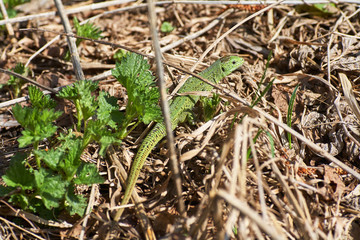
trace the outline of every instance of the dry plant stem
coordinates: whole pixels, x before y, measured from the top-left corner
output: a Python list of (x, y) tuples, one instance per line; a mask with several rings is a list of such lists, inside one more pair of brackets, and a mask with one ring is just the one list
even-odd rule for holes
[[(243, 121), (243, 123), (239, 125), (237, 126), (239, 126), (243, 125), (242, 134), (242, 143), (240, 147), (239, 145), (239, 149), (241, 146), (241, 157), (239, 160), (241, 164), (240, 165), (240, 171), (238, 177), (240, 189), (240, 200), (242, 200), (246, 199), (246, 188), (247, 168), (247, 154), (248, 144), (247, 140), (248, 136), (248, 121)], [(248, 119), (248, 116), (244, 117)]]
[(235, 195), (235, 192), (238, 187), (240, 188), (240, 199), (244, 199), (246, 191), (246, 185), (244, 182), (243, 178), (246, 178), (246, 170), (245, 172), (245, 176), (243, 176), (244, 172), (242, 171), (243, 169), (241, 165), (240, 164), (240, 156), (241, 142), (243, 145), (247, 145), (243, 139), (243, 135), (244, 131), (241, 130), (246, 127), (243, 125), (237, 125), (235, 129), (234, 138), (234, 153), (232, 171), (232, 178), (230, 179), (230, 183), (229, 194), (234, 195)]
[[(354, 138), (347, 129), (346, 124), (345, 125), (344, 120), (340, 111), (340, 95), (335, 99), (334, 104), (335, 105), (338, 116), (339, 116), (341, 125), (345, 132), (346, 136), (348, 136), (354, 143), (360, 147), (360, 145), (359, 141)], [(359, 118), (358, 119), (359, 121)]]
[[(321, 148), (314, 143), (309, 140), (304, 136), (286, 125), (274, 117), (264, 111), (260, 108), (255, 106), (253, 109), (278, 126), (291, 133), (292, 135), (300, 140), (314, 151), (323, 156), (341, 168), (355, 177), (360, 180), (360, 174), (352, 169), (350, 167), (343, 163), (339, 160), (326, 151)], [(246, 106), (250, 106), (250, 104), (235, 93), (229, 90), (216, 85), (211, 83), (212, 82), (205, 81), (206, 82), (211, 85), (215, 88), (221, 91)], [(204, 81), (202, 78), (198, 78), (200, 79)]]
[[(191, 228), (188, 234), (194, 238), (194, 236), (199, 230), (204, 222), (206, 222), (211, 211), (209, 210), (214, 209), (215, 204), (214, 200), (214, 196), (210, 195), (208, 202), (208, 207), (204, 208), (207, 211), (202, 211), (200, 217), (199, 217), (197, 222), (191, 226)], [(230, 150), (231, 143), (233, 138), (232, 139), (231, 137), (230, 142), (225, 143), (222, 148), (221, 154), (219, 162), (216, 167), (214, 179), (215, 183), (213, 187), (211, 188), (215, 189), (219, 189), (218, 188), (222, 174), (222, 168), (224, 165), (226, 160), (226, 156), (227, 156)]]
[(6, 205), (6, 206), (12, 210), (13, 211), (8, 212), (9, 217), (10, 216), (14, 216), (23, 218), (23, 220), (27, 221), (28, 224), (35, 228), (34, 224), (31, 221), (47, 226), (51, 227), (64, 228), (69, 228), (73, 227), (73, 225), (65, 222), (63, 223), (56, 222), (52, 220), (47, 220), (28, 212), (16, 209), (15, 209), (5, 201), (4, 200), (0, 200), (2, 204)]
[[(68, 9), (66, 10), (66, 14), (72, 14), (81, 12), (94, 10), (104, 8), (111, 6), (122, 4), (124, 3), (135, 2), (135, 0), (116, 0), (114, 1), (110, 1), (97, 3), (79, 7), (75, 8)], [(6, 20), (0, 20), (0, 25), (3, 25), (7, 23), (14, 23), (28, 21), (34, 19), (43, 17), (46, 18), (52, 17), (56, 16), (57, 11), (52, 11), (48, 12), (25, 16), (17, 17)]]
[(198, 31), (183, 38), (166, 46), (161, 48), (161, 52), (165, 52), (178, 46), (185, 42), (196, 38), (200, 36), (208, 31), (214, 27), (226, 17), (231, 13), (234, 11), (231, 8), (223, 13), (214, 20), (204, 28), (199, 31)]
[[(234, 155), (232, 163), (233, 163), (231, 176), (230, 183), (229, 194), (235, 196), (236, 190), (238, 188), (240, 188), (240, 199), (243, 200), (245, 199), (246, 189), (246, 166), (244, 171), (243, 161), (240, 165), (240, 149), (243, 149), (247, 147), (246, 135), (247, 129), (247, 124), (244, 120), (243, 124), (236, 126), (234, 136), (235, 140), (234, 141)], [(237, 218), (239, 217), (240, 211), (235, 208), (231, 207), (229, 210), (229, 216), (225, 228), (225, 232), (231, 236), (232, 230)]]
[[(196, 1), (173, 1), (173, 3), (177, 3), (198, 4), (203, 4), (216, 5), (220, 4), (225, 5), (233, 5), (235, 1), (200, 1), (194, 0)], [(335, 2), (336, 1), (322, 0), (287, 0), (282, 3), (284, 4), (291, 5), (308, 4), (327, 3), (331, 2)], [(264, 1), (254, 0), (250, 0), (248, 1), (238, 1), (243, 5), (258, 5), (269, 4), (273, 4), (277, 2), (276, 0), (268, 0)], [(358, 0), (337, 0), (336, 3), (352, 3), (359, 4)]]
[[(39, 87), (39, 88), (46, 89), (46, 90), (42, 93), (46, 95), (59, 92), (61, 89), (67, 86), (71, 86), (74, 84), (69, 84), (64, 86), (58, 87), (52, 89), (42, 85), (31, 79), (25, 77), (16, 73), (0, 68), (0, 72), (3, 72), (10, 75), (13, 75), (33, 84)], [(24, 96), (26, 97), (22, 97), (4, 102), (0, 102), (0, 109), (3, 108), (14, 105), (14, 104), (22, 102), (27, 101), (29, 100), (29, 96)], [(87, 80), (96, 81), (97, 81), (105, 78), (109, 76), (111, 76), (111, 71), (106, 71), (106, 72), (90, 78)]]
[[(140, 222), (140, 224), (146, 239), (148, 240), (152, 239), (156, 239), (156, 237), (150, 222), (146, 214), (145, 209), (136, 191), (132, 191), (132, 196), (133, 201), (137, 203), (136, 209), (136, 213)], [(126, 171), (120, 161), (113, 146), (112, 145), (108, 148), (107, 155), (110, 160), (110, 163), (114, 165), (119, 174), (120, 180), (122, 185), (126, 185), (126, 180), (128, 176)]]
[(156, 28), (156, 16), (154, 0), (148, 0), (148, 9), (150, 24), (150, 28), (153, 41), (153, 45), (155, 54), (155, 58), (157, 70), (157, 75), (159, 79), (159, 84), (161, 100), (162, 109), (167, 135), (167, 143), (170, 153), (170, 158), (171, 164), (178, 200), (178, 205), (180, 214), (184, 219), (186, 216), (185, 205), (182, 196), (182, 189), (181, 178), (179, 168), (179, 164), (177, 160), (175, 149), (174, 138), (171, 123), (169, 105), (167, 98), (165, 82), (164, 75), (163, 65), (161, 57), (161, 52), (159, 40), (158, 35)]
[(347, 37), (352, 38), (359, 39), (360, 41), (360, 37), (358, 36), (350, 35), (338, 32), (335, 32), (333, 33), (338, 35)]
[[(360, 107), (358, 103), (352, 88), (352, 84), (344, 73), (339, 73), (338, 75), (340, 80), (344, 95), (345, 100), (348, 104), (352, 111), (359, 121), (360, 121)], [(338, 98), (340, 98), (340, 94), (339, 93)]]
[[(293, 206), (295, 212), (297, 217), (294, 218), (294, 220), (299, 221), (299, 226), (304, 228), (303, 231), (308, 233), (310, 237), (313, 233), (313, 231), (305, 215), (306, 215), (302, 208), (301, 207), (297, 199), (294, 195), (289, 186), (284, 179), (280, 171), (275, 163), (272, 163), (271, 166), (272, 166), (272, 170), (283, 188), (289, 202), (291, 203), (290, 206)], [(310, 238), (313, 239), (315, 238)]]
[[(331, 56), (330, 55), (331, 49), (330, 49), (334, 39), (334, 34), (331, 34), (330, 38), (327, 44), (327, 73), (328, 81), (330, 84), (331, 74), (331, 69), (330, 60)], [(334, 27), (332, 28), (330, 32), (332, 32), (336, 31), (339, 25), (339, 24), (343, 22), (344, 17), (342, 14), (339, 19), (336, 22)]]
[[(285, 124), (279, 121), (275, 118), (261, 109), (257, 107), (254, 107), (254, 110), (258, 111), (259, 113), (269, 120), (274, 123), (278, 126), (289, 132), (295, 137), (297, 138), (309, 147), (314, 151), (323, 156), (347, 172), (352, 175), (356, 178), (360, 180), (360, 174), (333, 156), (329, 153), (318, 146), (314, 143), (309, 140), (304, 136), (296, 131), (292, 129)], [(240, 101), (243, 102), (243, 100)]]
[[(264, 190), (262, 182), (262, 173), (257, 155), (257, 151), (255, 149), (255, 145), (251, 137), (253, 135), (248, 134), (248, 141), (250, 144), (251, 151), (253, 158), (254, 163), (256, 170), (257, 180), (258, 186), (259, 198), (262, 214), (264, 221), (269, 221), (269, 217), (268, 217), (266, 209), (267, 209)], [(243, 119), (246, 120), (246, 119), (247, 118)], [(251, 120), (252, 119), (248, 120), (251, 121)]]
[[(164, 75), (163, 63), (162, 63), (160, 46), (157, 32), (156, 27), (156, 17), (155, 6), (154, 1), (148, 0), (148, 13), (150, 25), (150, 29), (153, 41), (153, 45), (155, 54), (155, 58), (157, 75), (159, 80), (159, 86), (161, 101), (162, 111), (166, 128), (167, 136), (167, 141), (170, 154), (170, 159), (172, 163), (172, 167), (174, 171), (174, 175), (176, 188), (179, 199), (179, 211), (182, 215), (185, 214), (185, 207), (184, 203), (181, 198), (182, 194), (181, 189), (181, 181), (177, 164), (175, 149), (174, 145), (174, 140), (173, 133), (171, 127), (169, 106), (166, 95), (166, 91)], [(125, 208), (120, 208), (117, 212), (114, 218), (114, 221), (119, 221), (122, 214)]]
[(244, 215), (253, 221), (261, 229), (268, 235), (273, 239), (281, 240), (286, 238), (281, 232), (277, 232), (273, 226), (271, 226), (260, 217), (257, 212), (252, 209), (246, 202), (241, 201), (234, 196), (229, 194), (225, 191), (223, 190), (219, 190), (216, 194), (218, 198), (219, 197), (223, 199), (237, 209)]
[[(139, 51), (130, 48), (125, 46), (100, 40), (96, 40), (84, 37), (81, 37), (74, 34), (61, 33), (53, 31), (41, 29), (21, 29), (21, 31), (34, 31), (47, 32), (51, 32), (55, 33), (59, 35), (65, 35), (65, 36), (77, 38), (94, 42), (106, 45), (108, 45), (114, 48), (120, 48), (140, 55), (147, 58), (152, 59), (155, 57), (152, 55), (145, 54)], [(226, 93), (229, 91), (224, 88), (220, 87), (197, 74), (190, 71), (184, 68), (178, 66), (169, 62), (163, 61), (163, 64), (167, 65), (176, 69), (192, 76), (199, 79), (204, 82), (218, 89), (223, 89), (222, 91)], [(106, 72), (110, 72), (112, 71), (108, 71)]]
[[(83, 240), (85, 235), (85, 232), (89, 217), (90, 217), (91, 212), (93, 208), (95, 197), (95, 193), (97, 185), (96, 184), (92, 184), (89, 200), (86, 210), (84, 219), (83, 220), (82, 227), (79, 238), (81, 240)], [(99, 168), (99, 162), (98, 160), (97, 168)]]
[[(167, 46), (162, 48), (162, 52), (165, 52), (185, 42), (196, 38), (200, 36), (214, 27), (221, 21), (223, 20), (234, 11), (233, 9), (229, 9), (223, 13), (213, 21), (204, 28), (201, 30), (190, 35), (171, 44)], [(171, 94), (173, 97), (184, 84), (189, 77), (184, 77), (174, 89)], [(196, 68), (199, 62), (201, 62), (203, 58), (204, 58), (206, 54), (202, 54), (200, 58), (198, 60), (193, 66), (190, 70), (190, 71), (194, 71)]]
[[(135, 5), (125, 7), (116, 9), (115, 10), (107, 11), (106, 11), (102, 13), (92, 17), (87, 20), (92, 21), (97, 18), (112, 14), (121, 12), (130, 11), (136, 9), (142, 8), (146, 8), (148, 5), (147, 3), (139, 4), (139, 1), (137, 1)], [(175, 3), (172, 1), (162, 1), (160, 2), (156, 2), (155, 5), (162, 5)]]
[(94, 206), (94, 202), (96, 186), (94, 183), (91, 188), (91, 191), (88, 205), (87, 206), (85, 216), (82, 223), (82, 227), (79, 238), (81, 240), (83, 240), (85, 235), (85, 232), (89, 217), (92, 210), (93, 204)]
[(353, 32), (356, 33), (357, 31), (353, 25), (350, 21), (350, 19), (349, 21), (350, 17), (347, 17), (344, 12), (341, 11), (341, 15), (342, 14), (344, 18), (344, 22), (345, 20), (346, 22)]
[[(0, 220), (7, 224), (12, 226), (13, 227), (17, 228), (27, 234), (28, 234), (37, 239), (45, 240), (47, 240), (43, 238), (26, 229), (21, 227), (10, 221), (2, 217), (0, 217)], [(17, 239), (15, 234), (13, 235), (14, 239)], [(24, 235), (23, 237), (25, 237)]]
[(232, 32), (240, 26), (251, 19), (276, 6), (285, 1), (286, 0), (280, 0), (270, 5), (251, 15), (241, 21), (234, 26), (226, 32), (220, 37), (213, 42), (204, 52), (200, 58), (199, 61), (201, 61), (203, 57), (207, 55), (217, 44)]
[[(286, 213), (283, 208), (283, 204), (279, 201), (278, 197), (273, 193), (273, 189), (270, 188), (267, 184), (265, 180), (262, 179), (264, 178), (258, 179), (260, 178), (251, 171), (248, 171), (249, 176), (255, 181), (258, 182), (258, 181), (262, 181), (262, 185), (264, 189), (270, 197), (274, 205), (279, 209), (280, 213), (283, 218), (286, 218)], [(261, 170), (263, 168), (260, 168), (260, 172)], [(270, 156), (269, 156), (270, 158), (272, 157)]]
[[(73, 8), (66, 10), (66, 14), (71, 14), (98, 9), (105, 8), (111, 6), (118, 5), (131, 2), (135, 2), (135, 0), (118, 0), (114, 1), (110, 1), (104, 2), (83, 6), (77, 8)], [(45, 18), (57, 16), (55, 11), (48, 12), (37, 14), (25, 16), (17, 17), (9, 19), (0, 20), (0, 26), (8, 23), (14, 23), (27, 21), (38, 18)], [(160, 1), (155, 3), (157, 5), (172, 4), (196, 4), (219, 5), (230, 5), (234, 4), (234, 1)], [(132, 9), (146, 7), (146, 4), (140, 4), (136, 6), (124, 7), (117, 10), (105, 12), (108, 14), (117, 13), (115, 12), (131, 10)], [(294, 5), (298, 4), (302, 4), (305, 2), (302, 0), (288, 0), (283, 2), (283, 4), (289, 4)], [(307, 0), (306, 2), (307, 4), (318, 3), (328, 3), (328, 0)], [(243, 1), (241, 4), (253, 5), (264, 4), (258, 1)], [(358, 3), (358, 0), (339, 0), (338, 3)], [(267, 0), (266, 3), (271, 4), (276, 1)], [(100, 16), (107, 15), (105, 14), (101, 14)]]
[(268, 42), (269, 45), (271, 43), (278, 38), (283, 28), (287, 22), (289, 18), (289, 16), (293, 16), (295, 12), (295, 9), (291, 11), (280, 20), (276, 28), (277, 28), (277, 29), (273, 36)]
[[(234, 206), (229, 206), (229, 212), (227, 220), (224, 229), (226, 230), (224, 231), (223, 232), (223, 236), (220, 238), (225, 239), (225, 234), (227, 234), (229, 236), (231, 236), (233, 232), (233, 229), (236, 224), (237, 219), (239, 218), (240, 212), (238, 209), (233, 207)], [(240, 224), (243, 224), (243, 222), (242, 220)], [(242, 228), (240, 227), (239, 227), (240, 229)], [(240, 218), (242, 218), (241, 216)], [(245, 237), (244, 239), (246, 239)]]
[[(7, 20), (8, 20), (8, 16), (5, 5), (4, 4), (3, 0), (0, 0), (0, 6), (1, 12), (2, 14), (4, 19)], [(6, 27), (8, 31), (9, 35), (13, 37), (14, 35), (14, 31), (11, 24), (10, 23), (6, 23)]]
[[(49, 93), (57, 93), (57, 91), (51, 88), (45, 86), (27, 77), (23, 76), (22, 75), (9, 70), (4, 69), (0, 68), (0, 72), (2, 72), (9, 75), (12, 75), (23, 80), (41, 88), (49, 91)], [(3, 104), (0, 104), (0, 108), (4, 107), (6, 107), (1, 105)], [(12, 103), (15, 104), (16, 102)], [(16, 99), (12, 100), (13, 101)], [(9, 100), (8, 102), (10, 102)]]
[[(77, 80), (83, 80), (85, 79), (84, 74), (81, 68), (79, 55), (77, 51), (76, 41), (74, 38), (68, 37), (67, 36), (67, 40), (72, 62)], [(54, 0), (55, 4), (57, 8), (66, 33), (72, 33), (71, 26), (68, 18), (65, 12), (65, 10), (61, 0)]]
[[(273, 117), (269, 114), (257, 107), (254, 107), (254, 110), (258, 111), (261, 114), (266, 118), (278, 126), (289, 132), (303, 142), (309, 147), (337, 165), (355, 177), (360, 180), (360, 174), (355, 171), (315, 144), (299, 133), (294, 130), (290, 128), (285, 124)], [(183, 68), (168, 62), (163, 63), (167, 65), (173, 67), (178, 70), (188, 74), (197, 78), (203, 81), (224, 93), (226, 95), (245, 105), (246, 106), (250, 106), (250, 104), (235, 93), (227, 89), (213, 83), (203, 78), (199, 75), (191, 72)], [(153, 56), (141, 53), (141, 52), (132, 49), (128, 47), (113, 43), (109, 43), (105, 41), (101, 41), (77, 36), (73, 34), (69, 35), (69, 34), (55, 32), (60, 35), (66, 35), (82, 39), (96, 42), (107, 45), (124, 49), (138, 54), (146, 57), (153, 58)], [(33, 29), (28, 29), (26, 30), (39, 31), (43, 31), (45, 30)], [(5, 105), (0, 104), (0, 108)], [(10, 101), (5, 103), (9, 104)], [(16, 101), (12, 101), (13, 104)], [(0, 70), (5, 71), (1, 69)]]
[[(25, 65), (26, 68), (30, 63), (32, 59), (33, 59), (48, 47), (52, 44), (58, 40), (59, 40), (61, 35), (59, 35), (55, 37), (48, 42), (38, 50), (30, 57)], [(88, 19), (86, 20), (85, 20), (79, 23), (81, 25), (83, 25), (89, 21), (91, 20)]]
[(32, 60), (33, 59), (48, 47), (55, 42), (60, 39), (60, 35), (58, 35), (48, 42), (38, 50), (31, 56), (29, 58), (26, 64), (25, 65), (26, 68), (30, 63)]

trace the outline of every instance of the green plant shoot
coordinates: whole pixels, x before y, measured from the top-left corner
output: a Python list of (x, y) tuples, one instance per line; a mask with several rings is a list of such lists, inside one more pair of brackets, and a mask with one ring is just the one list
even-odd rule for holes
[(211, 98), (203, 97), (200, 98), (200, 101), (202, 105), (203, 113), (203, 117), (205, 121), (208, 121), (213, 118), (217, 110), (217, 108), (221, 100), (218, 94), (214, 93), (213, 92), (213, 96)]
[[(122, 123), (120, 137), (122, 139), (127, 136), (128, 133), (141, 122), (148, 124), (152, 121), (161, 121), (161, 110), (158, 104), (160, 95), (157, 87), (154, 81), (154, 77), (150, 71), (150, 66), (142, 56), (134, 53), (130, 53), (125, 56), (120, 63), (116, 63), (116, 68), (112, 70), (112, 75), (126, 88), (128, 97), (125, 113), (125, 119)], [(137, 118), (137, 123), (128, 132), (127, 128), (131, 125), (135, 118)]]
[[(291, 96), (288, 108), (287, 117), (287, 124), (291, 129), (292, 119), (293, 107), (295, 100), (297, 90), (299, 86), (299, 83), (295, 88)], [(289, 147), (290, 149), (292, 148), (291, 141), (291, 133), (288, 132), (287, 134), (289, 143)]]
[[(11, 75), (9, 81), (5, 84), (0, 85), (0, 88), (7, 86), (9, 87), (13, 94), (14, 99), (15, 98), (18, 98), (21, 94), (21, 90), (23, 86), (26, 82), (25, 81), (21, 79)], [(15, 67), (11, 69), (13, 71), (26, 77), (32, 74), (32, 71), (29, 69), (31, 68), (25, 67), (22, 63), (18, 63)]]
[[(77, 35), (81, 37), (84, 37), (97, 40), (98, 39), (102, 38), (101, 34), (102, 32), (100, 28), (89, 22), (84, 23), (86, 24), (81, 25), (76, 17), (74, 17), (73, 21), (75, 30)], [(65, 55), (64, 59), (68, 61), (71, 59), (70, 52), (69, 50), (68, 50)], [(76, 41), (76, 45), (79, 46), (79, 45), (83, 40), (84, 39), (77, 38)]]
[[(54, 110), (55, 103), (49, 96), (45, 96), (37, 87), (29, 86), (29, 96), (32, 107), (22, 107), (18, 104), (14, 106), (12, 110), (15, 118), (24, 128), (22, 135), (18, 140), (20, 147), (28, 146), (33, 143), (33, 151), (29, 154), (16, 154), (11, 158), (10, 166), (7, 171), (2, 177), (6, 187), (0, 186), (0, 195), (5, 196), (9, 195), (9, 201), (19, 205), (25, 210), (30, 210), (46, 217), (51, 217), (54, 213), (58, 213), (62, 210), (66, 210), (72, 215), (77, 214), (81, 216), (84, 214), (86, 206), (86, 199), (80, 195), (75, 195), (74, 190), (76, 185), (89, 185), (97, 183), (102, 183), (104, 180), (99, 174), (95, 165), (81, 161), (80, 157), (84, 148), (84, 140), (75, 136), (70, 130), (66, 136), (61, 133), (57, 140), (57, 147), (46, 150), (38, 148), (39, 142), (46, 138), (52, 138), (58, 128), (52, 123), (63, 113)], [(32, 166), (27, 160), (33, 156), (36, 158), (36, 167)]]
[(170, 22), (164, 21), (161, 26), (160, 29), (161, 32), (165, 33), (169, 33), (175, 29)]

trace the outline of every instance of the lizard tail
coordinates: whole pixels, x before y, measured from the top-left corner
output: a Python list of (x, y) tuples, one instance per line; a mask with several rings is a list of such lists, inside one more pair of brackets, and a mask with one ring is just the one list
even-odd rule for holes
[[(139, 149), (133, 162), (134, 163), (131, 167), (130, 173), (127, 179), (128, 179), (125, 192), (120, 206), (126, 205), (129, 201), (131, 197), (132, 192), (135, 186), (140, 172), (147, 157), (153, 149), (158, 142), (166, 135), (166, 129), (164, 123), (157, 123), (155, 126), (146, 137), (142, 143)], [(121, 208), (116, 214), (115, 219), (120, 219), (120, 218), (124, 209), (125, 208)]]

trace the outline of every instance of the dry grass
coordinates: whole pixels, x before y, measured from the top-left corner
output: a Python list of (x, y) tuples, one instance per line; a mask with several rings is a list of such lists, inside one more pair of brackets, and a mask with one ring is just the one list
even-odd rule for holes
[[(359, 239), (359, 153), (360, 145), (358, 93), (360, 37), (359, 5), (345, 3), (338, 5), (333, 14), (325, 17), (295, 11), (295, 6), (281, 4), (264, 11), (264, 6), (243, 7), (237, 5), (225, 10), (225, 5), (181, 4), (157, 5), (157, 27), (166, 20), (176, 27), (171, 33), (160, 33), (160, 43), (165, 61), (199, 72), (219, 57), (230, 54), (239, 54), (247, 61), (242, 67), (224, 80), (217, 91), (223, 100), (216, 117), (205, 123), (201, 122), (201, 109), (198, 105), (194, 111), (197, 115), (195, 125), (181, 124), (176, 130), (176, 146), (182, 178), (182, 194), (185, 205), (185, 218), (179, 215), (175, 187), (165, 145), (161, 142), (147, 160), (137, 183), (138, 201), (143, 203), (136, 212), (133, 207), (126, 210), (119, 222), (111, 222), (123, 192), (120, 183), (133, 158), (145, 128), (141, 125), (116, 149), (111, 148), (106, 159), (98, 157), (98, 145), (89, 147), (83, 157), (85, 161), (95, 161), (107, 180), (103, 185), (78, 190), (89, 198), (89, 213), (83, 220), (63, 214), (54, 221), (47, 221), (8, 203), (6, 198), (1, 199), (0, 236), (5, 239), (49, 239), (72, 238), (115, 239), (151, 239), (155, 238), (182, 239)], [(46, 17), (8, 25), (6, 30), (14, 29), (14, 37), (4, 33), (0, 36), (1, 61), (0, 68), (11, 69), (17, 62), (28, 63), (38, 82), (53, 89), (74, 82), (73, 66), (61, 59), (67, 44), (65, 38), (58, 38), (33, 59), (35, 52), (57, 35), (50, 32), (18, 31), (19, 28), (30, 27), (62, 32), (63, 28), (58, 17)], [(71, 14), (81, 20), (93, 18), (93, 22), (103, 30), (104, 40), (122, 45), (145, 54), (153, 54), (146, 4), (129, 3), (101, 9), (78, 12)], [(0, 90), (0, 128), (0, 158), (4, 173), (9, 159), (15, 152), (29, 150), (19, 149), (16, 140), (22, 132), (8, 111), (13, 103), (9, 92)], [(82, 68), (86, 78), (94, 77), (114, 67), (113, 55), (116, 49), (106, 45), (85, 41), (78, 48)], [(292, 116), (292, 150), (287, 142), (286, 118), (290, 95), (299, 83)], [(100, 82), (101, 88), (122, 100), (126, 99), (124, 88), (108, 76)], [(166, 67), (167, 85), (171, 90), (178, 84), (180, 72)], [(274, 77), (274, 84), (253, 110), (247, 107)], [(70, 127), (72, 123), (68, 115), (57, 124), (64, 128)], [(274, 55), (265, 73), (266, 59), (271, 49)], [(0, 83), (5, 83), (10, 76), (0, 73)], [(63, 110), (70, 113), (72, 106), (62, 106)], [(37, 11), (55, 10), (55, 6)], [(193, 37), (188, 41), (181, 41), (187, 36)], [(264, 73), (264, 83), (258, 87)], [(77, 5), (89, 5), (89, 1)], [(216, 20), (221, 14), (223, 21)], [(195, 67), (197, 59), (202, 59)]]

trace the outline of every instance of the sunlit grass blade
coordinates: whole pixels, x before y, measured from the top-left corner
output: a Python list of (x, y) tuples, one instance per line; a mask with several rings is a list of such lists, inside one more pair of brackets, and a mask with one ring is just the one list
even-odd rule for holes
[(260, 86), (262, 85), (264, 80), (265, 80), (267, 69), (269, 68), (271, 57), (272, 59), (272, 51), (269, 52), (269, 53), (265, 67), (265, 69), (259, 83), (258, 84), (258, 91), (260, 90)]
[(267, 135), (268, 136), (271, 148), (271, 157), (274, 158), (275, 156), (275, 152), (274, 141), (272, 136), (270, 132), (269, 131), (265, 131), (265, 132)]
[[(292, 117), (293, 107), (296, 95), (297, 90), (299, 86), (299, 83), (295, 88), (291, 96), (288, 108), (287, 117), (287, 124), (290, 128), (291, 127), (292, 119)], [(291, 141), (291, 134), (288, 132), (287, 134), (289, 143), (289, 147), (290, 149), (292, 148)]]
[(270, 89), (272, 87), (274, 80), (275, 82), (275, 77), (266, 87), (260, 94), (256, 100), (252, 102), (254, 103), (251, 104), (251, 107), (254, 107), (261, 99)]
[[(255, 145), (256, 141), (260, 135), (263, 131), (262, 129), (259, 129), (256, 135), (253, 139), (254, 140), (252, 140)], [(251, 147), (249, 147), (247, 151), (247, 158), (248, 160), (251, 156)]]

